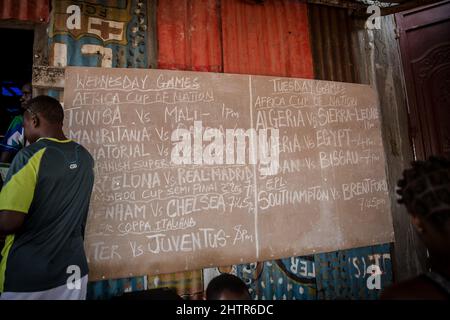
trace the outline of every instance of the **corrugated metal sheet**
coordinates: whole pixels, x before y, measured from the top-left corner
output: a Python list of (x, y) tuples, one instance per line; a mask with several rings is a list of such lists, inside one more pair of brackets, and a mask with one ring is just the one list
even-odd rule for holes
[(158, 41), (158, 68), (163, 69), (193, 70), (199, 71), (222, 72), (221, 46), (220, 37), (218, 8), (216, 0), (160, 0), (158, 3), (157, 19)]
[(267, 1), (262, 4), (250, 4), (240, 0), (217, 1), (213, 0), (160, 0), (158, 4), (157, 20), (158, 40), (158, 67), (162, 69), (172, 69), (235, 73), (246, 73), (266, 75), (279, 75), (313, 78), (312, 60), (309, 42), (307, 13), (305, 4), (297, 1), (281, 0), (273, 0)]
[(313, 5), (309, 4), (308, 9), (311, 43), (313, 56), (315, 79), (349, 82), (358, 82), (358, 78), (352, 54), (351, 38), (352, 32), (352, 27), (349, 16), (349, 10), (329, 6)]
[[(390, 253), (390, 244), (373, 246), (320, 254), (315, 254), (316, 278), (318, 295), (317, 298), (330, 300), (335, 299), (354, 299), (358, 300), (369, 299), (377, 299), (382, 289), (391, 285), (393, 280), (391, 256)], [(371, 266), (378, 266), (381, 272), (379, 287), (374, 286), (376, 283)]]
[(222, 1), (223, 58), (224, 62), (224, 73), (241, 73), (263, 75), (272, 75), (309, 78), (313, 78), (313, 70), (308, 28), (307, 5), (299, 1), (283, 0), (268, 0), (260, 4), (253, 4), (239, 0)]
[(248, 287), (253, 299), (258, 300), (313, 300), (317, 299), (317, 289), (315, 275), (314, 256), (307, 256), (303, 257), (294, 257), (290, 258), (235, 266), (235, 274), (242, 279)]
[[(297, 257), (236, 266), (236, 274), (247, 284), (254, 299), (263, 300), (310, 300), (325, 299), (329, 300), (338, 299), (377, 299), (382, 289), (392, 284), (392, 268), (389, 244), (318, 254), (311, 256)], [(381, 272), (379, 288), (368, 286), (367, 283), (372, 284), (370, 269), (372, 265), (379, 267)]]
[(43, 23), (48, 22), (49, 16), (49, 0), (0, 0), (0, 19), (13, 19), (17, 20)]

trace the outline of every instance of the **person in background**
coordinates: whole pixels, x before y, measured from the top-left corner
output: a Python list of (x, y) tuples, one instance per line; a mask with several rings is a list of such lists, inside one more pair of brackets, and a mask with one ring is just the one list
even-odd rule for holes
[[(0, 163), (11, 163), (13, 158), (18, 151), (24, 147), (26, 143), (24, 135), (23, 122), (23, 116), (22, 114), (13, 118), (3, 139), (0, 143)], [(22, 88), (22, 95), (20, 99), (22, 109), (25, 110), (26, 105), (30, 100), (32, 96), (32, 88), (30, 83), (26, 83)]]
[(412, 163), (412, 168), (403, 172), (403, 178), (398, 183), (399, 202), (405, 205), (411, 217), (411, 221), (428, 250), (429, 254), (429, 272), (407, 281), (396, 284), (388, 288), (382, 293), (380, 298), (385, 300), (400, 299), (450, 299), (450, 160), (443, 158), (432, 157), (425, 161), (417, 161)]
[(236, 276), (226, 273), (224, 273), (211, 280), (207, 287), (206, 294), (206, 300), (252, 300), (247, 287), (241, 279)]
[(7, 235), (0, 264), (0, 299), (85, 299), (86, 294), (88, 267), (83, 244), (85, 227), (94, 178), (93, 168), (94, 164), (93, 158), (85, 148), (65, 137), (62, 129), (64, 113), (61, 104), (56, 100), (47, 96), (39, 96), (30, 100), (24, 114), (24, 123), (25, 137), (32, 144), (20, 150), (14, 158), (7, 175), (6, 180), (0, 195), (0, 234)]

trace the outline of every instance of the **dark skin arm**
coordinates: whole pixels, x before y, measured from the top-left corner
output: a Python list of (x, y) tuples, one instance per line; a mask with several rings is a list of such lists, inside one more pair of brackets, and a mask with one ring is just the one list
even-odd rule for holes
[(15, 233), (20, 229), (24, 222), (25, 218), (26, 215), (24, 213), (20, 212), (4, 210), (0, 212), (0, 236), (4, 236)]
[(6, 151), (4, 151), (0, 153), (0, 162), (5, 163), (11, 163), (13, 158), (13, 153)]

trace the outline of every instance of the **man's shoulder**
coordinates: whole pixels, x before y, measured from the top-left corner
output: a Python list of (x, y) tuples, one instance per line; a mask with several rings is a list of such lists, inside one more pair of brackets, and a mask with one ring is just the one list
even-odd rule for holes
[(83, 155), (89, 159), (89, 160), (93, 162), (94, 161), (92, 156), (90, 152), (82, 145), (72, 140), (72, 142), (76, 147), (77, 148), (81, 151)]
[(11, 121), (9, 125), (11, 129), (11, 127), (23, 126), (23, 115), (19, 114), (20, 115), (15, 116)]
[(76, 151), (77, 155), (77, 157), (80, 157), (84, 159), (84, 161), (88, 160), (87, 161), (94, 163), (94, 159), (90, 153), (84, 146), (73, 140), (67, 140), (66, 142), (60, 143), (55, 143), (61, 147), (68, 146), (66, 145), (70, 146), (71, 151)]
[(9, 181), (14, 175), (20, 171), (25, 170), (27, 168), (32, 170), (28, 172), (35, 172), (37, 167), (39, 166), (41, 160), (45, 150), (43, 146), (39, 144), (33, 144), (24, 148), (23, 148), (15, 155), (8, 171), (7, 177), (5, 182)]
[(36, 142), (31, 145), (35, 145), (37, 144), (36, 148), (48, 147), (61, 148), (61, 150), (64, 150), (64, 147), (69, 146), (74, 149), (78, 150), (84, 154), (91, 156), (89, 152), (85, 147), (73, 140), (57, 141), (56, 141), (52, 139), (41, 138)]
[(16, 155), (16, 157), (27, 159), (31, 158), (34, 155), (38, 152), (46, 147), (46, 145), (38, 142), (41, 142), (39, 141), (22, 148)]
[[(14, 161), (23, 166), (34, 156), (39, 153), (43, 156), (48, 160), (53, 157), (54, 153), (53, 151), (58, 150), (57, 153), (64, 153), (68, 150), (63, 147), (69, 145), (71, 150), (77, 150), (78, 157), (83, 159), (92, 163), (92, 167), (94, 162), (94, 161), (92, 156), (86, 148), (74, 141), (69, 142), (64, 144), (60, 143), (55, 143), (50, 140), (45, 139), (41, 139), (22, 149), (15, 156)], [(46, 152), (49, 151), (49, 153)]]

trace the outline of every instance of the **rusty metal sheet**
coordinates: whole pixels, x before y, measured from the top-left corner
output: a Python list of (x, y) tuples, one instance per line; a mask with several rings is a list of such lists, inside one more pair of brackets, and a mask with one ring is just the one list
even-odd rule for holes
[[(372, 300), (378, 298), (382, 289), (391, 285), (393, 280), (391, 256), (389, 243), (375, 246), (345, 250), (300, 257), (294, 257), (283, 259), (235, 266), (232, 272), (238, 276), (246, 283), (253, 298), (259, 300), (318, 300), (367, 299)], [(377, 275), (372, 271), (378, 270)]]
[(216, 0), (159, 0), (157, 10), (158, 50), (158, 68), (163, 69), (170, 69), (199, 71), (222, 72), (222, 64), (218, 9)]
[(358, 82), (356, 67), (352, 54), (351, 40), (352, 28), (350, 14), (347, 9), (326, 6), (314, 5), (308, 5), (308, 11), (312, 50), (314, 65), (314, 71), (316, 79), (324, 80), (350, 82)]
[(313, 67), (308, 28), (307, 5), (299, 1), (279, 0), (268, 0), (258, 4), (237, 0), (222, 1), (222, 25), (224, 72), (229, 73), (242, 73), (260, 75), (286, 76), (290, 77), (313, 78)]
[(0, 19), (13, 19), (23, 21), (35, 22), (42, 23), (48, 22), (49, 16), (49, 0), (0, 0)]

